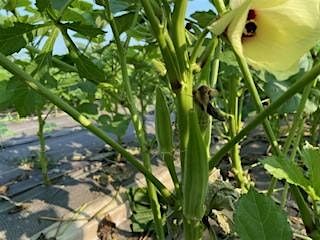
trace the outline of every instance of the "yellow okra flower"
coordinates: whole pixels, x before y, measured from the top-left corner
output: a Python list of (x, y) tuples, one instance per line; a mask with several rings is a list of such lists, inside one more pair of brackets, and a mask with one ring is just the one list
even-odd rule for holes
[(208, 28), (217, 35), (225, 32), (234, 49), (240, 56), (245, 57), (249, 64), (258, 69), (266, 70), (274, 74), (280, 79), (284, 79), (291, 75), (299, 70), (299, 63), (303, 55), (314, 46), (320, 38), (320, 0), (230, 0), (230, 6), (232, 10), (224, 15), (217, 21)]

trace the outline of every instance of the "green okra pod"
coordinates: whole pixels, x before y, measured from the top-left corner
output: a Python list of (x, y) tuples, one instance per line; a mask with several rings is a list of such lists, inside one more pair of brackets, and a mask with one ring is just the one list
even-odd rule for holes
[(163, 153), (171, 153), (173, 149), (172, 130), (170, 117), (170, 113), (164, 96), (159, 86), (156, 90), (156, 95), (155, 116), (155, 124), (156, 136), (160, 152)]
[(189, 138), (186, 153), (184, 172), (183, 179), (183, 214), (186, 219), (195, 220), (201, 220), (205, 212), (205, 208), (204, 205), (207, 192), (208, 182), (208, 156), (204, 142), (201, 133), (198, 120), (197, 114), (193, 109), (189, 113)]
[(167, 167), (170, 173), (173, 182), (175, 187), (176, 192), (179, 192), (180, 187), (179, 186), (179, 181), (176, 172), (174, 164), (173, 149), (173, 144), (172, 129), (170, 117), (170, 113), (165, 97), (162, 92), (159, 86), (156, 90), (156, 95), (155, 116), (155, 120), (156, 136), (160, 152), (164, 161), (165, 161)]

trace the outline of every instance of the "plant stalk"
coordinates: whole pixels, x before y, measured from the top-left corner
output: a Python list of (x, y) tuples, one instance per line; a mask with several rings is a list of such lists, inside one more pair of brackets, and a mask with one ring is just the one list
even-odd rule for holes
[[(127, 69), (126, 55), (125, 50), (121, 42), (119, 32), (115, 21), (111, 12), (109, 0), (105, 0), (106, 8), (106, 17), (110, 24), (117, 47), (120, 62), (123, 81), (125, 91), (129, 108), (131, 119), (133, 123), (138, 140), (140, 144), (143, 161), (145, 168), (151, 171), (151, 166), (150, 153), (148, 149), (148, 143), (146, 137), (145, 130), (141, 120), (137, 109), (135, 104), (135, 100), (133, 96), (130, 82)], [(156, 233), (159, 240), (164, 240), (165, 238), (164, 230), (162, 226), (162, 218), (161, 214), (159, 201), (157, 196), (156, 189), (152, 183), (146, 177), (149, 198), (150, 200), (155, 226)]]
[(172, 205), (174, 203), (174, 199), (173, 195), (158, 179), (133, 156), (120, 145), (111, 138), (101, 129), (95, 126), (92, 122), (70, 105), (57, 96), (45, 87), (40, 83), (34, 80), (30, 75), (25, 72), (15, 64), (7, 59), (4, 55), (0, 53), (0, 65), (14, 75), (19, 77), (23, 81), (31, 88), (46, 98), (69, 115), (76, 121), (95, 135), (100, 138), (109, 145), (116, 151), (120, 153), (136, 168), (142, 173), (156, 186), (158, 190), (167, 202)]

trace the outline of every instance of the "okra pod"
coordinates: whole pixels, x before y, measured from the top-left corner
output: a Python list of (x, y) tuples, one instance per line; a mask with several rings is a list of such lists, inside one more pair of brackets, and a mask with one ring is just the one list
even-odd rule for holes
[(201, 220), (205, 212), (205, 208), (204, 205), (207, 192), (208, 182), (208, 156), (204, 142), (201, 133), (198, 120), (197, 114), (193, 109), (189, 113), (189, 138), (186, 153), (184, 172), (183, 179), (183, 214), (186, 219), (195, 220)]

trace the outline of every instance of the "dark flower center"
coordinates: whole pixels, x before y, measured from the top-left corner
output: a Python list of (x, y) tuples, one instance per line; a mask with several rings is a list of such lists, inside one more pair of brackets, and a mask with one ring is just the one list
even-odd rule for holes
[(250, 34), (254, 34), (256, 31), (257, 27), (255, 23), (256, 22), (247, 22), (245, 26), (245, 28), (246, 32)]
[(256, 18), (256, 14), (254, 10), (252, 9), (250, 9), (248, 13), (247, 20), (254, 20)]
[(255, 36), (257, 28), (256, 22), (255, 21), (256, 17), (256, 13), (255, 10), (251, 9), (250, 9), (247, 16), (247, 19), (244, 30), (243, 31), (242, 37), (251, 37)]

